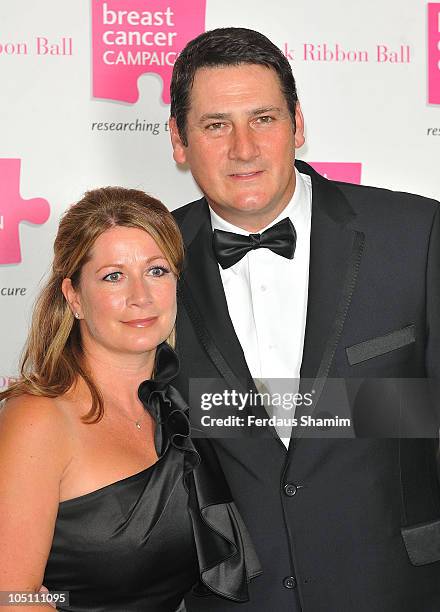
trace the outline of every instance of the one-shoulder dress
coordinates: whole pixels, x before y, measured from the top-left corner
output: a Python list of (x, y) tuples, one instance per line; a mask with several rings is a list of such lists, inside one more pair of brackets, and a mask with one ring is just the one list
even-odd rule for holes
[(57, 610), (75, 612), (173, 612), (179, 605), (185, 593), (191, 590), (201, 596), (218, 595), (237, 602), (248, 600), (248, 581), (262, 572), (248, 534), (234, 503), (213, 449), (206, 440), (191, 441), (188, 408), (178, 393), (169, 383), (178, 371), (178, 358), (169, 345), (163, 343), (157, 349), (154, 379), (145, 381), (139, 388), (139, 398), (156, 422), (155, 443), (159, 458), (157, 462), (143, 471), (89, 493), (60, 503), (52, 545), (45, 572), (43, 584), (51, 591), (69, 591), (69, 605), (57, 603)]

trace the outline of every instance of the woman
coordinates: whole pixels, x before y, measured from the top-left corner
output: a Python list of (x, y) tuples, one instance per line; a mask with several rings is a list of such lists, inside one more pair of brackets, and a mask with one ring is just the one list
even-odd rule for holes
[(168, 384), (178, 370), (177, 358), (170, 346), (176, 314), (176, 281), (183, 262), (182, 239), (171, 215), (161, 203), (139, 191), (120, 188), (105, 188), (91, 191), (63, 215), (55, 243), (52, 273), (36, 304), (19, 380), (0, 395), (0, 399), (8, 399), (0, 415), (0, 545), (2, 552), (0, 591), (38, 591), (43, 584), (51, 591), (69, 591), (70, 604), (57, 599), (57, 609), (78, 611), (125, 610), (173, 611), (193, 584), (235, 601), (247, 601), (247, 581), (259, 572), (258, 563), (213, 453), (204, 440), (202, 461), (190, 439), (187, 409), (178, 393)]

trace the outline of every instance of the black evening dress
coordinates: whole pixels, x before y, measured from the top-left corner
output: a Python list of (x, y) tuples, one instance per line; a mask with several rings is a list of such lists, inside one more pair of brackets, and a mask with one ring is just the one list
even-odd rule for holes
[(56, 609), (74, 612), (173, 612), (179, 605), (185, 593), (192, 590), (201, 596), (217, 595), (239, 602), (248, 600), (248, 581), (261, 572), (250, 539), (234, 504), (214, 451), (206, 440), (192, 441), (189, 436), (188, 408), (178, 393), (169, 383), (178, 371), (178, 359), (171, 347), (164, 343), (157, 347), (155, 377), (141, 384), (138, 396), (156, 422), (155, 443), (159, 458), (155, 464), (140, 472), (87, 494), (60, 503), (52, 545), (45, 572), (43, 584), (51, 591), (69, 591), (69, 604), (58, 604)]

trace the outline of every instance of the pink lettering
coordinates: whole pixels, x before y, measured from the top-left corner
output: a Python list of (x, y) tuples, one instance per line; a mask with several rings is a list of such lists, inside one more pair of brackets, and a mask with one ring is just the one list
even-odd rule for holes
[(286, 42), (283, 47), (283, 53), (288, 60), (290, 61), (294, 61), (294, 51), (288, 48), (288, 43)]
[(93, 0), (92, 5), (93, 88), (94, 97), (133, 103), (138, 100), (137, 80), (142, 74), (158, 74), (163, 80), (162, 100), (166, 103), (170, 103), (169, 88), (173, 66), (176, 58), (188, 41), (204, 31), (206, 0), (154, 0), (154, 11), (145, 10), (146, 0)]
[(326, 43), (317, 44), (307, 43), (303, 43), (303, 57), (304, 61), (323, 62), (368, 62), (369, 60), (368, 52), (365, 50), (345, 50), (337, 43), (333, 45), (329, 45)]
[(28, 48), (27, 43), (22, 42), (18, 43), (9, 42), (5, 43), (0, 43), (0, 54), (7, 55), (28, 55)]

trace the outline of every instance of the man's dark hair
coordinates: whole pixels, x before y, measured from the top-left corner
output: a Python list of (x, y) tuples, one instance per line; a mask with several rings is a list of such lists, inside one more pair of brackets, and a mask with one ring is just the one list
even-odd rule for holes
[(184, 145), (187, 145), (186, 125), (188, 112), (190, 108), (190, 96), (196, 71), (201, 68), (208, 67), (236, 66), (242, 64), (254, 64), (261, 65), (274, 69), (279, 78), (281, 87), (295, 128), (295, 110), (298, 99), (295, 82), (289, 62), (279, 48), (264, 35), (256, 31), (244, 28), (229, 27), (219, 28), (203, 33), (188, 43), (178, 57), (174, 65), (171, 84), (171, 104), (170, 115), (175, 118), (180, 137)]

